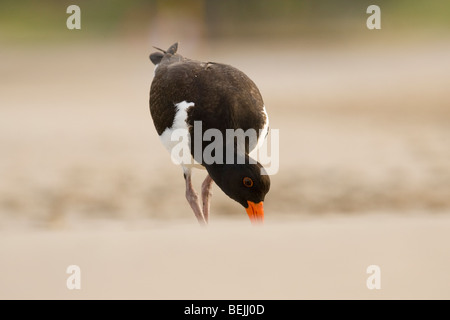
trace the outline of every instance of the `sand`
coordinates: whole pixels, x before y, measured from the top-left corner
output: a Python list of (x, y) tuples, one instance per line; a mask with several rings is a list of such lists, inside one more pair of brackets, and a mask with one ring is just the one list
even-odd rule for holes
[[(279, 51), (267, 51), (260, 47), (242, 47), (236, 52), (225, 44), (205, 45), (182, 53), (200, 59), (227, 62), (245, 71), (258, 85), (264, 97), (272, 128), (280, 129), (280, 170), (272, 178), (272, 187), (265, 204), (266, 224), (261, 228), (252, 227), (242, 207), (229, 199), (215, 186), (212, 202), (212, 219), (208, 228), (199, 228), (185, 200), (181, 169), (171, 163), (153, 128), (148, 109), (148, 91), (152, 77), (152, 66), (146, 57), (152, 48), (143, 41), (125, 40), (121, 42), (54, 47), (8, 48), (0, 53), (1, 80), (0, 113), (0, 299), (406, 299), (450, 299), (450, 126), (450, 93), (450, 48), (448, 41), (374, 47), (359, 45), (333, 48), (277, 46)], [(79, 265), (81, 272), (81, 290), (69, 290), (66, 285), (68, 265)], [(368, 289), (366, 268), (376, 264), (381, 270), (381, 289)], [(194, 182), (199, 186), (205, 172), (197, 171)]]
[[(243, 221), (218, 221), (203, 229), (189, 222), (154, 226), (102, 226), (100, 230), (40, 231), (2, 235), (0, 247), (2, 265), (0, 298), (5, 299), (450, 299), (450, 254), (448, 247), (450, 220), (448, 215), (425, 217), (421, 215), (405, 217), (378, 215), (353, 217), (332, 216), (325, 219), (269, 221), (261, 228), (251, 227)], [(80, 289), (69, 290), (65, 284), (71, 275), (65, 272), (69, 265), (80, 266)], [(380, 267), (380, 289), (368, 289), (366, 282), (370, 275), (366, 270), (372, 264)]]

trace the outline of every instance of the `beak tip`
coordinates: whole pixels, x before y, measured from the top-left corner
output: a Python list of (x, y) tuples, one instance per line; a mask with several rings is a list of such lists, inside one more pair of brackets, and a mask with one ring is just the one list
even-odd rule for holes
[(246, 201), (248, 202), (248, 206), (246, 209), (248, 215), (253, 225), (262, 225), (264, 222), (264, 214), (263, 201), (258, 202), (260, 203), (255, 203), (251, 201)]

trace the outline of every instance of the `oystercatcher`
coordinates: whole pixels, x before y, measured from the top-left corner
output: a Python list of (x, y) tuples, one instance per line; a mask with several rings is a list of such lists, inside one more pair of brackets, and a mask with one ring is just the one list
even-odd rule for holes
[[(190, 161), (179, 162), (183, 170), (186, 187), (186, 198), (200, 224), (208, 223), (209, 218), (211, 191), (213, 181), (228, 196), (241, 204), (245, 209), (252, 223), (261, 223), (264, 219), (263, 201), (270, 187), (270, 180), (261, 164), (248, 155), (251, 151), (260, 147), (268, 132), (269, 121), (260, 92), (252, 80), (239, 70), (229, 65), (212, 62), (201, 62), (186, 58), (177, 53), (178, 43), (174, 43), (167, 51), (154, 47), (160, 51), (150, 54), (150, 59), (155, 66), (154, 76), (150, 90), (150, 112), (157, 132), (162, 142), (169, 152), (173, 152), (176, 147), (178, 151), (188, 150)], [(207, 175), (201, 187), (201, 205), (199, 197), (192, 184), (192, 168), (206, 168)], [(230, 139), (225, 139), (230, 132), (246, 132), (256, 132), (256, 139), (239, 139), (236, 134)], [(202, 157), (207, 150), (214, 160), (207, 161)], [(209, 129), (213, 129), (216, 135), (205, 136)], [(218, 138), (217, 133), (223, 136)], [(215, 148), (210, 147), (214, 143)]]

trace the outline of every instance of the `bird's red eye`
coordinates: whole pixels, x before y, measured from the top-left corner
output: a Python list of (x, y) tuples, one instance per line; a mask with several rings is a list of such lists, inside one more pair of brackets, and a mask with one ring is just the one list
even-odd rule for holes
[(243, 182), (244, 186), (248, 187), (252, 187), (253, 185), (253, 180), (251, 178), (247, 177), (246, 176), (243, 180)]

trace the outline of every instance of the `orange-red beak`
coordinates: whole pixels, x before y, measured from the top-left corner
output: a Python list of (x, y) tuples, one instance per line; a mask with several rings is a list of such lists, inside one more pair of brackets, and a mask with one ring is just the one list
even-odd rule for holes
[(264, 214), (263, 201), (260, 202), (255, 204), (254, 202), (248, 201), (247, 202), (249, 206), (246, 209), (248, 215), (250, 219), (253, 224), (262, 224), (264, 221)]

